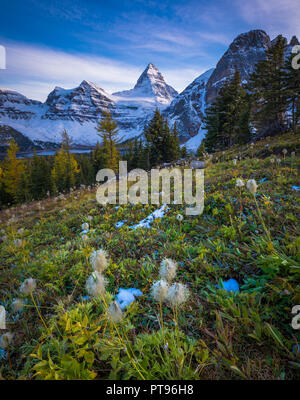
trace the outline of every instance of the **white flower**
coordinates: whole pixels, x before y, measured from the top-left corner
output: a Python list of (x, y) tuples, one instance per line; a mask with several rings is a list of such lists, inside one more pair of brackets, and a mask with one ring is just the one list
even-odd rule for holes
[(27, 278), (22, 284), (19, 290), (20, 290), (21, 293), (27, 295), (33, 292), (36, 288), (36, 280), (32, 278)]
[(122, 321), (123, 315), (119, 302), (115, 301), (114, 301), (110, 304), (108, 312), (109, 317), (113, 322), (118, 323)]
[(278, 164), (282, 161), (281, 160), (279, 157), (277, 160)]
[(0, 329), (6, 329), (6, 311), (4, 307), (2, 306), (0, 306)]
[(173, 260), (165, 258), (166, 259), (162, 260), (160, 267), (160, 275), (162, 279), (168, 282), (170, 282), (174, 279), (176, 275), (177, 265)]
[(237, 179), (236, 182), (236, 187), (239, 187), (240, 188), (244, 186), (244, 181), (241, 179)]
[(89, 215), (87, 218), (90, 222), (93, 218), (93, 217)]
[(85, 234), (84, 233), (81, 237), (83, 241), (83, 242), (87, 242), (88, 238), (89, 237)]
[(22, 246), (22, 240), (20, 239), (16, 239), (14, 242), (15, 247), (19, 247), (18, 248)]
[(22, 299), (16, 298), (18, 299), (14, 299), (11, 306), (12, 310), (14, 313), (22, 311), (24, 307), (24, 301)]
[(13, 337), (14, 335), (12, 333), (8, 332), (4, 334), (0, 337), (0, 348), (6, 348), (12, 343)]
[(105, 292), (106, 281), (104, 277), (97, 271), (94, 271), (89, 277), (86, 282), (86, 289), (89, 295), (93, 297), (96, 297), (104, 294)]
[(286, 155), (288, 151), (287, 149), (283, 149), (282, 152), (285, 156)]
[(82, 229), (84, 230), (88, 230), (89, 228), (89, 224), (87, 223), (83, 223), (81, 226)]
[(180, 283), (174, 283), (169, 289), (167, 295), (167, 301), (173, 306), (178, 306), (184, 303), (187, 299), (189, 295), (189, 292), (186, 286)]
[(158, 302), (162, 303), (166, 298), (169, 287), (168, 283), (164, 280), (162, 279), (153, 283), (151, 290), (152, 297)]
[(181, 222), (182, 220), (183, 222), (184, 217), (180, 214), (179, 213), (176, 217), (177, 220)]
[(90, 257), (90, 262), (92, 267), (94, 271), (99, 271), (97, 272), (102, 273), (107, 267), (108, 263), (107, 259), (107, 255), (105, 251), (101, 249), (97, 251), (95, 251), (93, 252)]
[(272, 164), (276, 161), (275, 160), (274, 158), (271, 158), (270, 161)]
[(233, 164), (236, 165), (237, 163), (237, 159), (233, 159)]
[(257, 184), (255, 180), (253, 179), (251, 179), (247, 181), (247, 189), (248, 189), (250, 193), (254, 195), (256, 193), (257, 189)]

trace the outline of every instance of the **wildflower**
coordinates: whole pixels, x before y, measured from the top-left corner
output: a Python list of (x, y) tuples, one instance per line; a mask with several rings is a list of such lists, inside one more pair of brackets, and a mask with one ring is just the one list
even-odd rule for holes
[(160, 275), (162, 279), (168, 282), (170, 282), (174, 279), (176, 275), (177, 265), (173, 260), (165, 258), (161, 263), (160, 268)]
[(16, 298), (18, 299), (14, 299), (11, 306), (12, 310), (14, 313), (21, 312), (23, 310), (24, 306), (24, 301), (22, 299)]
[(274, 158), (271, 158), (270, 161), (272, 164), (276, 161), (275, 160)]
[(287, 154), (288, 150), (287, 149), (283, 149), (282, 152), (284, 155), (285, 156)]
[(0, 306), (0, 329), (6, 329), (6, 311), (4, 307), (2, 306)]
[(253, 179), (251, 179), (247, 181), (247, 189), (248, 189), (250, 193), (254, 195), (256, 193), (257, 189), (257, 184), (255, 180)]
[(180, 214), (178, 214), (176, 218), (177, 220), (181, 222), (182, 220), (183, 222), (184, 217)]
[(279, 157), (277, 160), (278, 164), (282, 163), (281, 162), (281, 159)]
[(83, 242), (87, 242), (88, 238), (89, 237), (85, 234), (84, 233), (81, 237), (83, 241)]
[(14, 242), (15, 247), (19, 247), (18, 248), (22, 246), (22, 240), (20, 239), (16, 239)]
[(92, 252), (91, 256), (90, 257), (90, 262), (94, 271), (99, 271), (97, 272), (102, 273), (107, 267), (108, 263), (107, 259), (107, 255), (105, 251), (101, 249), (100, 250)]
[(110, 304), (109, 309), (109, 317), (114, 323), (118, 323), (122, 321), (123, 315), (119, 302), (115, 301), (114, 301)]
[(89, 224), (87, 223), (83, 223), (81, 226), (82, 229), (86, 231), (89, 230)]
[(12, 343), (13, 339), (13, 334), (9, 332), (8, 332), (4, 334), (0, 337), (0, 348), (2, 348), (2, 349), (6, 348)]
[(89, 295), (93, 297), (96, 297), (105, 293), (106, 280), (105, 279), (98, 271), (94, 271), (89, 277), (87, 280), (86, 285), (86, 289)]
[(21, 293), (26, 295), (32, 293), (36, 288), (36, 280), (32, 278), (27, 278), (22, 284), (19, 290), (20, 290)]
[(244, 181), (241, 179), (237, 179), (236, 182), (236, 187), (239, 187), (240, 188), (244, 186)]
[(187, 299), (189, 295), (189, 292), (186, 286), (180, 283), (174, 283), (169, 289), (168, 291), (166, 300), (173, 306), (178, 306), (184, 303)]
[(164, 280), (163, 279), (156, 281), (152, 286), (151, 291), (152, 297), (153, 297), (155, 301), (162, 303), (166, 298), (169, 287), (168, 283)]
[(237, 163), (237, 159), (233, 159), (233, 164), (235, 167)]
[(93, 217), (89, 215), (87, 218), (90, 222), (93, 218)]

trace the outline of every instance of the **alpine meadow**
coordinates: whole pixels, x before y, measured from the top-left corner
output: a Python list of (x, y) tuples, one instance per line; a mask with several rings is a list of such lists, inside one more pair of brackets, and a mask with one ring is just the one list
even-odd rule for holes
[[(161, 387), (159, 394), (196, 394), (196, 386), (186, 381), (223, 380), (296, 381), (300, 379), (300, 235), (299, 231), (300, 109), (300, 81), (299, 4), (295, 1), (274, 0), (271, 5), (265, 0), (234, 2), (216, 0), (214, 4), (199, 0), (154, 2), (140, 1), (52, 1), (25, 0), (3, 5), (3, 26), (0, 37), (0, 381), (91, 380), (106, 381), (105, 395), (127, 395), (141, 398), (143, 389), (133, 381), (174, 381), (174, 386)], [(151, 386), (151, 394), (157, 393), (157, 386)]]

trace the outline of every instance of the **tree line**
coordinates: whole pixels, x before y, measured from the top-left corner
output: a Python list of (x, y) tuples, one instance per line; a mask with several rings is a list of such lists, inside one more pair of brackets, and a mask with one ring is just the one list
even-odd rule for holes
[(285, 58), (286, 40), (280, 35), (274, 44), (266, 52), (266, 58), (255, 65), (254, 71), (250, 76), (247, 84), (242, 84), (239, 71), (235, 71), (232, 78), (225, 83), (214, 102), (208, 107), (204, 121), (204, 126), (207, 131), (205, 139), (205, 147), (207, 151), (216, 151), (225, 149), (235, 144), (243, 144), (249, 142), (255, 137), (271, 136), (289, 131), (298, 132), (300, 123), (300, 71), (292, 68), (292, 55)]
[(128, 170), (135, 168), (142, 168), (148, 170), (153, 167), (164, 162), (170, 162), (186, 155), (186, 148), (180, 149), (176, 124), (170, 130), (168, 122), (157, 109), (143, 133), (144, 140), (136, 139), (127, 145), (127, 149), (121, 157), (119, 149), (121, 141), (117, 124), (113, 119), (110, 110), (104, 111), (101, 119), (96, 127), (100, 139), (90, 154), (74, 154), (70, 152), (72, 141), (65, 129), (62, 133), (62, 139), (61, 146), (54, 156), (38, 156), (36, 151), (31, 159), (17, 159), (17, 153), (19, 149), (15, 141), (11, 140), (7, 152), (6, 159), (0, 162), (0, 207), (5, 205), (40, 200), (48, 196), (68, 192), (73, 188), (77, 188), (83, 185), (89, 186), (95, 184), (96, 173), (101, 169), (108, 168), (118, 171), (118, 162), (122, 159), (128, 161)]

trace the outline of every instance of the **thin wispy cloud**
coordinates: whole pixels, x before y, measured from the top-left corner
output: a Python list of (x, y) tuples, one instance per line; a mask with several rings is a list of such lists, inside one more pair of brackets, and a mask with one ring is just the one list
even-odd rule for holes
[(270, 2), (269, 0), (254, 0), (250, 2), (241, 2), (236, 0), (236, 4), (244, 20), (253, 25), (258, 26), (268, 32), (273, 37), (281, 34), (289, 36), (296, 35), (300, 36), (300, 5), (299, 1), (293, 0), (274, 0)]
[[(56, 86), (60, 86), (66, 88), (72, 88), (77, 86), (84, 79), (94, 82), (109, 93), (133, 87), (146, 65), (141, 68), (125, 63), (117, 62), (107, 58), (96, 57), (85, 54), (72, 54), (43, 47), (38, 47), (9, 43), (7, 46), (7, 69), (1, 72), (0, 79), (0, 87), (9, 87), (18, 91), (30, 97), (44, 101), (49, 92)], [(180, 91), (197, 75), (197, 70), (188, 68), (179, 71), (170, 69), (164, 70), (166, 81)]]

